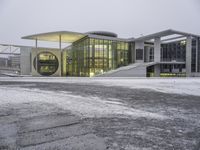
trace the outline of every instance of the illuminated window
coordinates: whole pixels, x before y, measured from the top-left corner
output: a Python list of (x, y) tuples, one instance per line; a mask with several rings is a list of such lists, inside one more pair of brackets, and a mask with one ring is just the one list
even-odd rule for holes
[[(38, 73), (45, 76), (49, 76), (52, 75), (57, 71), (59, 63), (57, 57), (53, 54), (49, 52), (42, 52), (38, 54), (37, 57), (34, 58), (34, 62), (33, 62), (35, 70), (37, 70)], [(36, 62), (37, 60), (37, 64)]]

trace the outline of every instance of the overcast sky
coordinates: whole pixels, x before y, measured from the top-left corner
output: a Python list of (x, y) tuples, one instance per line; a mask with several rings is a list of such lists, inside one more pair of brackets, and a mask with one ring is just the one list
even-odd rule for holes
[(117, 33), (119, 37), (124, 38), (137, 37), (142, 34), (145, 35), (167, 29), (169, 28), (192, 33), (200, 34), (200, 0), (0, 0), (0, 43), (24, 45), (32, 45), (35, 43), (26, 40), (22, 40), (21, 37), (27, 35), (46, 32), (66, 30), (66, 31), (85, 32), (98, 30), (109, 31)]

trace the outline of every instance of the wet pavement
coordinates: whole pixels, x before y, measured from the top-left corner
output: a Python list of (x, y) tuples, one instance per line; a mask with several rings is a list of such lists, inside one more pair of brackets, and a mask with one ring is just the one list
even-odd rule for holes
[(119, 102), (128, 108), (136, 109), (144, 112), (162, 115), (166, 118), (161, 119), (144, 116), (133, 117), (126, 115), (114, 114), (114, 115), (98, 117), (82, 117), (79, 115), (75, 114), (69, 110), (60, 108), (59, 106), (44, 102), (8, 103), (0, 106), (0, 149), (22, 149), (26, 150), (31, 149), (84, 149), (91, 150), (95, 149), (99, 150), (104, 149), (123, 150), (145, 149), (143, 150), (155, 149), (196, 150), (200, 149), (200, 98), (199, 96), (162, 93), (147, 89), (133, 89), (122, 87), (111, 87), (100, 85), (88, 84), (84, 83), (80, 84), (76, 83), (52, 83), (30, 82), (7, 82), (0, 81), (0, 87), (8, 88), (8, 93), (10, 87), (22, 88), (31, 90), (38, 89), (41, 91), (58, 92), (62, 91), (70, 93), (72, 95), (78, 95), (87, 99), (87, 97), (97, 97), (101, 99), (108, 100), (110, 104)]

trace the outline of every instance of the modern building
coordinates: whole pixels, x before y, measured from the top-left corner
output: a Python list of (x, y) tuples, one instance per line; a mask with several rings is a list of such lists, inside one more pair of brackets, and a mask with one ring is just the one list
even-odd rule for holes
[[(21, 66), (22, 72), (28, 73), (28, 71), (23, 71), (23, 67), (31, 71), (32, 76), (67, 76), (90, 77), (94, 76), (115, 77), (160, 77), (171, 77), (200, 76), (200, 36), (198, 35), (182, 32), (169, 29), (164, 31), (137, 38), (132, 38), (128, 39), (118, 38), (117, 34), (109, 32), (99, 31), (85, 33), (69, 32), (68, 31), (52, 32), (27, 36), (23, 37), (23, 39), (35, 40), (35, 47), (31, 48), (29, 47), (27, 51), (25, 47), (21, 52)], [(40, 48), (38, 45), (38, 41), (57, 42), (59, 48)], [(62, 47), (62, 43), (70, 43), (70, 45), (66, 47)], [(23, 60), (31, 62), (29, 63), (23, 64)]]
[(31, 47), (15, 45), (4, 44), (0, 44), (0, 76), (3, 74), (7, 74), (20, 75), (20, 74), (24, 75), (28, 74), (27, 75), (31, 73), (30, 64)]

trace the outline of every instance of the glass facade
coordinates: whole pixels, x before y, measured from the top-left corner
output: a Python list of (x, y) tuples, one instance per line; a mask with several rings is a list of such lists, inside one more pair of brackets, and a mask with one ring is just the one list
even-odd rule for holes
[(130, 63), (129, 57), (128, 44), (127, 42), (110, 40), (102, 39), (91, 38), (87, 37), (87, 38), (82, 39), (74, 43), (63, 51), (62, 60), (63, 58), (63, 75), (66, 76), (80, 76), (85, 77), (97, 75), (122, 66), (128, 65), (129, 61)]
[(196, 40), (192, 40), (192, 45), (191, 58), (192, 56), (191, 61), (191, 72), (196, 72), (196, 64), (197, 66), (196, 61), (196, 54), (197, 50), (196, 52), (197, 45), (197, 41)]
[(146, 44), (144, 47), (144, 62), (153, 62), (154, 60), (154, 46), (153, 48), (152, 44)]
[(128, 59), (129, 63), (134, 63), (135, 61), (135, 43), (134, 42), (130, 42), (128, 45), (129, 49), (128, 47)]
[(184, 40), (182, 41), (173, 42), (171, 43), (161, 44), (161, 61), (174, 61), (172, 60), (181, 61), (185, 61), (186, 59), (186, 41)]

